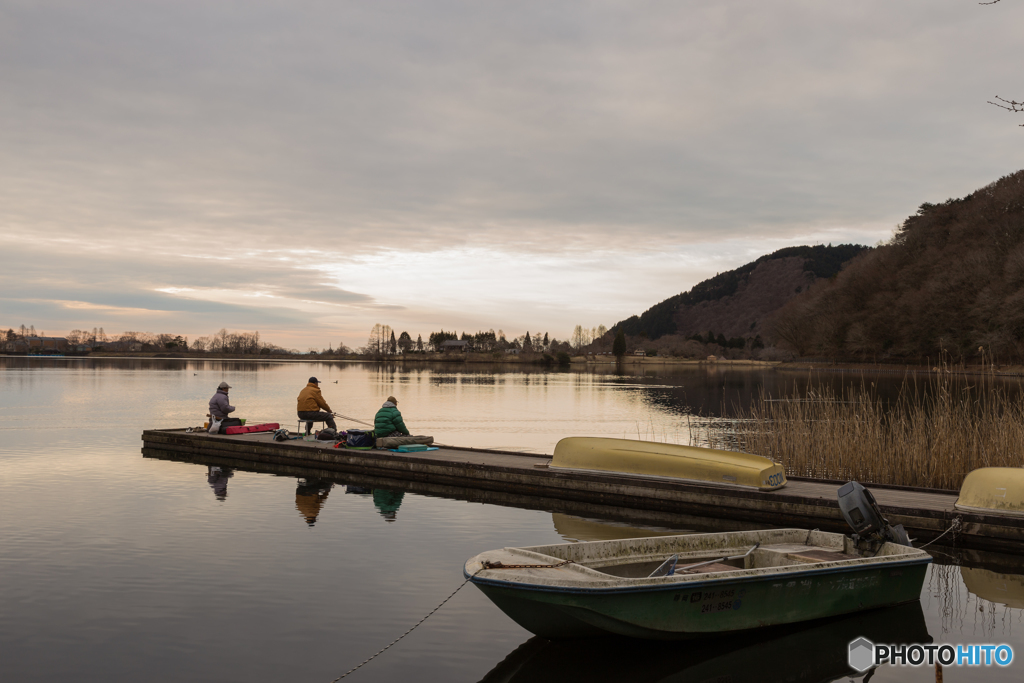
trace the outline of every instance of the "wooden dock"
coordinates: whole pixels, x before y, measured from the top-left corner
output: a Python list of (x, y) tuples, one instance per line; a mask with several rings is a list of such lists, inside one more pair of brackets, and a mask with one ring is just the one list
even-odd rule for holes
[[(705, 484), (602, 473), (563, 472), (547, 468), (551, 456), (441, 446), (437, 451), (402, 454), (379, 450), (363, 451), (335, 449), (332, 442), (274, 441), (268, 433), (226, 436), (180, 430), (146, 430), (142, 435), (144, 449), (184, 455), (213, 457), (227, 461), (285, 466), (296, 472), (304, 470), (361, 475), (401, 482), (416, 482), (443, 489), (476, 490), (500, 495), (511, 495), (626, 511), (631, 518), (638, 512), (683, 515), (758, 524), (839, 531), (849, 530), (836, 503), (836, 490), (841, 483), (792, 478), (784, 488), (769, 492), (736, 489)], [(967, 514), (953, 508), (957, 492), (914, 489), (867, 484), (890, 521), (905, 526), (913, 539), (926, 543), (947, 531), (958, 517), (961, 529), (944, 535), (938, 544), (1015, 553), (1024, 552), (1024, 519), (1003, 516)]]

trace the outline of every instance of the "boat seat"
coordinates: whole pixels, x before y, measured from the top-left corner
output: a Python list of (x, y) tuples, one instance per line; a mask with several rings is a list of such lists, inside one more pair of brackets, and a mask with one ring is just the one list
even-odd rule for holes
[(811, 549), (787, 554), (787, 557), (798, 560), (808, 562), (824, 562), (839, 561), (861, 559), (859, 556), (840, 552), (817, 549)]
[(712, 573), (728, 571), (737, 571), (743, 568), (720, 563), (715, 563), (688, 570), (681, 570), (676, 573), (689, 575), (707, 573)]

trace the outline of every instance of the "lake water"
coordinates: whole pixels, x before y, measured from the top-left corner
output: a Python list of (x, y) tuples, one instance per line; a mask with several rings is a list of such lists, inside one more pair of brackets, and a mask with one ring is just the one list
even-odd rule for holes
[[(461, 565), (469, 556), (497, 547), (716, 529), (715, 519), (668, 523), (665, 518), (583, 519), (564, 510), (541, 510), (430, 495), (363, 478), (313, 480), (141, 456), (141, 430), (199, 425), (218, 382), (228, 380), (239, 416), (294, 425), (294, 399), (310, 375), (320, 377), (326, 400), (338, 412), (368, 421), (389, 393), (396, 396), (410, 429), (456, 445), (550, 452), (559, 438), (572, 435), (632, 436), (687, 443), (693, 426), (713, 421), (760, 390), (783, 392), (807, 379), (776, 372), (661, 371), (642, 373), (524, 371), (454, 365), (421, 367), (357, 364), (0, 358), (0, 681), (330, 681), (398, 637), (462, 583)], [(935, 547), (937, 551), (919, 604), (800, 628), (697, 643), (654, 644), (626, 641), (552, 643), (532, 638), (469, 585), (407, 638), (345, 680), (380, 681), (635, 681), (846, 680), (845, 643), (856, 635), (967, 643), (1009, 643), (1024, 662), (1024, 566), (1020, 558)], [(1006, 667), (946, 667), (945, 681), (1020, 680), (1022, 663)], [(872, 681), (935, 680), (932, 668), (882, 668)]]

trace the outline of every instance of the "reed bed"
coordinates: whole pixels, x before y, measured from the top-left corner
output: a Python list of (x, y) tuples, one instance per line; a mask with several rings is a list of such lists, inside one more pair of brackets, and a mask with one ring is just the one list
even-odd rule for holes
[(993, 466), (1020, 467), (1024, 462), (1024, 394), (1017, 387), (1012, 391), (988, 378), (969, 380), (942, 371), (921, 382), (905, 380), (896, 400), (882, 400), (872, 384), (846, 387), (840, 395), (824, 386), (806, 394), (772, 399), (762, 392), (747, 414), (734, 422), (731, 429), (709, 436), (710, 446), (732, 448), (767, 456), (784, 465), (787, 475), (955, 490), (959, 489), (964, 477), (974, 469)]

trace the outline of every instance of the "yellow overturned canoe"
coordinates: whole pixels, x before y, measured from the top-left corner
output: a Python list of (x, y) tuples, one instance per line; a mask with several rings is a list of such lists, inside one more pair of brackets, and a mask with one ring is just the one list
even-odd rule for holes
[(662, 443), (595, 437), (571, 437), (560, 440), (556, 446), (550, 468), (557, 469), (606, 472), (636, 476), (659, 477), (768, 491), (782, 488), (787, 483), (783, 467), (761, 456), (744, 453)]
[(955, 508), (963, 511), (1024, 517), (1024, 468), (982, 468), (970, 472), (964, 479)]

